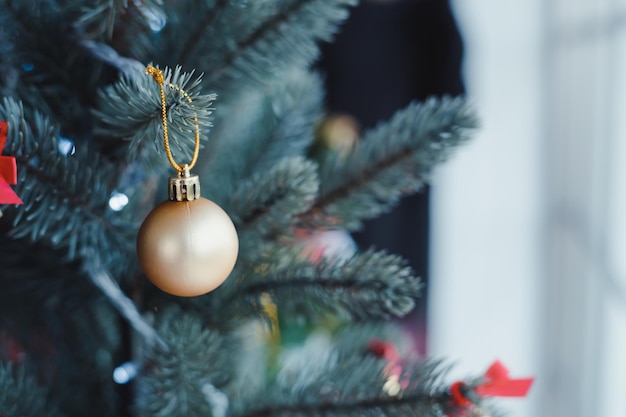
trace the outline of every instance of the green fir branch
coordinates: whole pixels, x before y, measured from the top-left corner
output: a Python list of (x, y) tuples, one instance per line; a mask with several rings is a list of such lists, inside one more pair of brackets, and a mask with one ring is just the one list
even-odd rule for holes
[(461, 98), (432, 98), (422, 103), (414, 103), (394, 115), (391, 120), (366, 133), (364, 137), (351, 154), (344, 158), (339, 157), (329, 158), (322, 162), (320, 171), (321, 185), (321, 195), (313, 209), (303, 217), (305, 224), (309, 221), (354, 230), (360, 228), (363, 220), (374, 218), (397, 204), (400, 198), (416, 192), (426, 184), (434, 167), (445, 160), (452, 149), (467, 140), (468, 131), (476, 126), (476, 120), (466, 101)]
[[(80, 265), (76, 262), (69, 263), (64, 259), (65, 253), (61, 250), (54, 250), (49, 247), (29, 241), (8, 239), (3, 236), (7, 231), (1, 230), (0, 237), (0, 263), (1, 267), (0, 282), (2, 289), (0, 293), (0, 314), (15, 313), (23, 308), (32, 314), (45, 303), (47, 307), (57, 308), (61, 306), (65, 309), (72, 309), (80, 305), (87, 300), (92, 300), (100, 296), (90, 283), (80, 274)], [(55, 279), (51, 279), (50, 274), (54, 270)]]
[(228, 346), (229, 337), (214, 330), (209, 330), (203, 327), (202, 319), (175, 308), (158, 313), (156, 329), (168, 345), (166, 350), (154, 345), (143, 359), (144, 365), (137, 380), (138, 388), (142, 395), (137, 397), (137, 407), (143, 416), (156, 417), (165, 417), (212, 416), (214, 407), (220, 406), (219, 402), (227, 399), (219, 389), (229, 382), (231, 369), (234, 365), (233, 348)]
[(241, 83), (244, 79), (266, 82), (277, 77), (289, 68), (304, 68), (311, 64), (319, 55), (318, 42), (330, 40), (337, 27), (348, 15), (347, 7), (355, 5), (357, 0), (301, 0), (288, 3), (288, 7), (273, 15), (245, 37), (237, 40), (229, 49), (227, 55), (220, 58), (207, 72), (207, 80), (212, 85), (218, 86), (223, 91), (226, 83), (233, 82)]
[(258, 141), (263, 148), (262, 154), (258, 154), (258, 158), (249, 161), (249, 172), (261, 172), (267, 169), (283, 158), (291, 156), (305, 155), (314, 141), (314, 129), (323, 116), (324, 84), (319, 75), (307, 70), (295, 69), (286, 73), (280, 80), (266, 85), (264, 91), (267, 97), (267, 101), (265, 105), (271, 112), (266, 123), (269, 127), (268, 131)]
[(6, 97), (0, 106), (0, 118), (8, 121), (9, 128), (6, 153), (16, 157), (19, 177), (15, 190), (25, 203), (11, 211), (13, 223), (8, 235), (15, 239), (27, 239), (33, 242), (43, 242), (47, 245), (65, 251), (68, 262), (79, 258), (89, 250), (97, 248), (103, 255), (103, 263), (119, 277), (129, 267), (128, 254), (134, 252), (129, 243), (129, 235), (132, 231), (124, 225), (116, 225), (107, 207), (112, 185), (117, 175), (116, 168), (102, 161), (84, 145), (73, 154), (65, 155), (58, 150), (58, 132), (48, 119), (36, 112), (29, 115), (27, 122), (21, 103)]
[(299, 214), (309, 209), (315, 200), (319, 186), (317, 174), (317, 168), (315, 164), (299, 156), (285, 159), (269, 170), (257, 173), (237, 187), (226, 207), (238, 228), (242, 245), (241, 252), (250, 258), (250, 252), (256, 253), (255, 249), (263, 239), (269, 236), (291, 235)]
[[(240, 182), (249, 180), (251, 176), (273, 169), (282, 159), (305, 156), (313, 140), (314, 127), (321, 117), (323, 96), (321, 79), (316, 74), (300, 69), (295, 69), (284, 75), (283, 79), (269, 83), (261, 88), (252, 88), (238, 94), (221, 104), (216, 113), (216, 127), (212, 133), (213, 139), (201, 155), (202, 159), (209, 162), (202, 168), (203, 190), (209, 198), (225, 205), (230, 197), (230, 192), (238, 187)], [(215, 156), (228, 154), (228, 158)]]
[(90, 39), (104, 40), (105, 39), (111, 40), (116, 23), (116, 21), (122, 14), (128, 10), (129, 5), (127, 0), (103, 0), (99, 1), (92, 1), (80, 8), (80, 15), (74, 20), (73, 25), (82, 32), (89, 35)]
[(88, 41), (105, 42), (114, 46), (118, 53), (140, 59), (145, 58), (153, 49), (153, 32), (158, 31), (165, 23), (165, 16), (162, 10), (162, 0), (142, 0), (141, 2), (125, 0), (92, 0), (88, 2), (69, 1), (70, 5), (66, 4), (66, 9), (71, 7), (73, 11), (72, 26), (78, 37)]
[[(179, 7), (179, 13), (171, 13), (175, 16), (179, 16), (176, 22), (170, 22), (165, 34), (175, 31), (182, 34), (186, 38), (182, 43), (178, 37), (172, 37), (177, 41), (167, 49), (170, 53), (169, 56), (177, 57), (177, 62), (187, 62), (198, 56), (197, 49), (202, 40), (207, 44), (204, 51), (200, 51), (200, 55), (206, 57), (207, 55), (203, 52), (209, 52), (208, 57), (212, 53), (216, 53), (219, 49), (216, 44), (225, 38), (213, 36), (218, 21), (230, 22), (232, 25), (232, 19), (228, 19), (229, 15), (234, 18), (235, 15), (228, 12), (235, 9), (236, 2), (229, 0), (217, 0), (214, 2), (188, 2), (183, 7), (187, 7), (188, 13), (183, 13), (179, 5), (173, 4), (167, 5), (171, 7)], [(217, 51), (206, 50), (209, 45)], [(204, 35), (208, 32), (207, 36)]]
[[(228, 96), (227, 89), (241, 87), (243, 79), (240, 75), (271, 62), (271, 67), (262, 70), (275, 78), (285, 67), (282, 63), (311, 62), (317, 55), (316, 41), (329, 39), (339, 22), (346, 17), (345, 5), (354, 5), (356, 0), (266, 0), (262, 1), (230, 0), (216, 0), (208, 2), (187, 1), (167, 2), (164, 9), (170, 18), (159, 39), (159, 51), (163, 61), (172, 65), (183, 64), (206, 72), (211, 85), (218, 89), (221, 95)], [(283, 37), (294, 40), (295, 48), (284, 49), (272, 44), (282, 42)], [(240, 64), (251, 61), (244, 72), (239, 71)], [(260, 77), (246, 76), (259, 81)], [(307, 56), (304, 60), (295, 56)], [(236, 81), (232, 85), (225, 81)], [(274, 56), (265, 57), (268, 52)], [(304, 67), (299, 64), (290, 67)]]
[(281, 310), (296, 312), (313, 318), (331, 312), (346, 320), (384, 319), (404, 316), (413, 309), (416, 299), (420, 296), (422, 284), (407, 265), (406, 261), (399, 257), (381, 252), (367, 251), (347, 261), (312, 264), (300, 259), (298, 266), (288, 267), (278, 271), (258, 265), (259, 275), (243, 282), (237, 290), (237, 294), (243, 301), (248, 300), (255, 304), (262, 293), (269, 293)]
[(0, 44), (0, 74), (3, 74), (0, 78), (0, 95), (5, 96), (10, 96), (14, 94), (15, 90), (18, 86), (19, 82), (20, 64), (20, 51), (15, 42), (12, 42), (13, 34), (18, 33), (19, 25), (15, 20), (13, 15), (8, 8), (0, 8), (0, 39), (4, 39)]
[[(301, 267), (303, 261), (301, 257), (302, 248), (291, 240), (287, 243), (254, 239), (250, 245), (246, 240), (245, 235), (239, 234), (240, 248), (238, 260), (228, 279), (214, 291), (206, 295), (185, 300), (194, 310), (200, 312), (210, 323), (214, 317), (231, 317), (229, 324), (235, 326), (241, 324), (241, 320), (247, 320), (264, 316), (260, 308), (258, 293), (245, 294), (241, 292), (246, 282), (260, 282), (269, 272), (278, 273), (288, 270), (292, 271)], [(241, 247), (250, 248), (249, 252), (244, 252)], [(221, 321), (218, 318), (216, 323)]]
[(35, 109), (55, 119), (64, 135), (81, 141), (89, 135), (90, 119), (88, 108), (95, 96), (97, 84), (104, 75), (105, 68), (99, 63), (95, 63), (77, 42), (71, 23), (76, 7), (66, 7), (54, 2), (27, 0), (18, 2), (5, 2), (2, 12), (12, 16), (12, 31), (5, 41), (12, 42), (19, 54), (16, 74), (19, 79), (10, 95), (20, 99), (26, 109)]
[[(144, 73), (131, 72), (114, 84), (100, 91), (97, 106), (94, 112), (97, 122), (94, 132), (104, 140), (118, 139), (128, 142), (128, 147), (124, 147), (122, 151), (127, 152), (130, 161), (139, 159), (156, 166), (163, 166), (168, 163), (164, 153), (163, 143), (161, 101), (159, 87), (152, 77)], [(211, 124), (212, 104), (216, 97), (214, 94), (200, 94), (201, 77), (194, 77), (193, 73), (186, 73), (178, 66), (174, 71), (168, 69), (164, 70), (166, 102), (168, 114), (168, 126), (170, 145), (176, 161), (190, 161), (195, 142), (196, 116), (201, 134), (201, 141), (205, 141)], [(169, 83), (184, 90), (192, 100), (192, 104), (188, 103), (184, 95), (175, 88), (170, 88)], [(153, 144), (156, 150), (146, 149), (147, 142)]]
[(281, 416), (300, 417), (327, 415), (353, 417), (361, 416), (392, 417), (402, 416), (411, 417), (444, 417), (448, 415), (443, 412), (444, 407), (453, 408), (449, 406), (450, 399), (447, 393), (437, 394), (416, 394), (408, 396), (365, 399), (357, 399), (334, 403), (330, 402), (324, 402), (308, 404), (286, 405), (276, 405), (250, 411), (241, 415), (241, 417), (277, 417)]
[(48, 390), (39, 386), (35, 378), (27, 372), (25, 368), (21, 366), (15, 366), (5, 363), (0, 365), (0, 415), (9, 417), (16, 416), (59, 417), (62, 415), (55, 404), (48, 399)]
[[(307, 70), (319, 54), (318, 42), (330, 40), (356, 0), (0, 0), (0, 35), (6, 38), (0, 50), (12, 56), (0, 58), (1, 88), (6, 97), (0, 105), (0, 118), (10, 123), (6, 154), (17, 158), (19, 179), (15, 189), (25, 205), (3, 208), (0, 230), (1, 335), (17, 331), (26, 360), (51, 387), (48, 391), (38, 388), (34, 378), (11, 366), (0, 367), (0, 415), (58, 416), (55, 405), (66, 415), (112, 416), (127, 412), (128, 405), (111, 378), (114, 368), (129, 359), (139, 367), (133, 390), (133, 413), (147, 417), (208, 416), (219, 417), (412, 416), (442, 417), (455, 414), (440, 363), (404, 361), (408, 346), (397, 345), (401, 358), (400, 388), (389, 389), (390, 359), (378, 357), (366, 347), (373, 336), (393, 340), (386, 318), (405, 316), (413, 307), (422, 287), (420, 281), (400, 257), (370, 250), (347, 259), (308, 260), (302, 249), (307, 242), (299, 234), (336, 226), (350, 230), (393, 206), (402, 196), (420, 189), (435, 164), (442, 161), (476, 123), (463, 99), (432, 100), (412, 105), (366, 135), (353, 153), (340, 160), (323, 159), (320, 166), (305, 158), (322, 111), (322, 80)], [(203, 148), (196, 171), (202, 176), (202, 194), (222, 205), (233, 218), (241, 240), (240, 258), (230, 279), (211, 294), (187, 299), (166, 295), (149, 284), (111, 281), (105, 269), (116, 279), (138, 273), (134, 246), (137, 224), (154, 200), (160, 169), (164, 164), (160, 93), (156, 82), (143, 72), (143, 61), (172, 67), (165, 70), (167, 81), (187, 91), (193, 101), (192, 107), (178, 90), (166, 86), (169, 133), (175, 160), (186, 163), (194, 147), (196, 115), (201, 128)], [(290, 357), (303, 335), (308, 343), (324, 332), (322, 358), (305, 353)], [(123, 193), (131, 200), (121, 213), (108, 207), (113, 190)], [(216, 114), (217, 128), (207, 142), (215, 95), (206, 92), (217, 91), (225, 98)], [(60, 135), (73, 139), (77, 152), (66, 154), (58, 150)], [(134, 328), (155, 337), (130, 337), (119, 312), (134, 323)], [(183, 72), (177, 65), (205, 73), (202, 87), (199, 76)], [(264, 324), (279, 322), (280, 338)], [(289, 325), (301, 325), (289, 335)], [(99, 258), (103, 270), (93, 266)]]
[(445, 370), (439, 362), (425, 361), (410, 365), (404, 365), (398, 381), (408, 385), (398, 391), (391, 391), (387, 385), (390, 377), (386, 368), (389, 364), (386, 360), (370, 356), (352, 355), (351, 357), (328, 364), (328, 369), (313, 375), (302, 374), (282, 385), (276, 383), (246, 409), (234, 415), (238, 417), (264, 417), (275, 416), (308, 417), (323, 415), (331, 415), (341, 417), (374, 416), (441, 417), (456, 410), (451, 397), (441, 379)]

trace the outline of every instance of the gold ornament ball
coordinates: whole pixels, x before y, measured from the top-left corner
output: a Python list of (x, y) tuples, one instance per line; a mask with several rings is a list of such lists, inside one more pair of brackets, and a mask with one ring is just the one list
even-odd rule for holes
[(214, 290), (226, 280), (234, 267), (237, 258), (239, 245), (236, 230), (229, 216), (216, 204), (204, 197), (191, 201), (165, 201), (153, 209), (144, 221), (138, 233), (137, 248), (139, 262), (146, 276), (158, 287), (164, 291), (173, 295), (187, 297), (201, 295)]

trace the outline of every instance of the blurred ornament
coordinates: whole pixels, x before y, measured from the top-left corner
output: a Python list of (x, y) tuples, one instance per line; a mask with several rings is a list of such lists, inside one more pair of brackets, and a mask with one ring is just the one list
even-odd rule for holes
[[(17, 182), (17, 167), (15, 157), (7, 156), (0, 156), (0, 199), (0, 204), (23, 204), (22, 200), (17, 195), (11, 188), (9, 184), (15, 185)], [(7, 140), (8, 129), (8, 125), (6, 121), (0, 121), (0, 155), (1, 155)]]
[(342, 229), (325, 229), (313, 231), (312, 232), (304, 229), (297, 229), (295, 232), (296, 236), (304, 245), (302, 252), (302, 256), (312, 263), (318, 263), (325, 260), (339, 263), (343, 263), (353, 257), (357, 253), (357, 248), (356, 244), (348, 232)]
[[(173, 167), (178, 171), (178, 175), (169, 179), (169, 200), (162, 203), (150, 212), (139, 230), (137, 241), (137, 250), (139, 262), (146, 276), (158, 287), (164, 291), (176, 296), (197, 296), (212, 291), (225, 281), (234, 267), (238, 253), (238, 239), (236, 230), (228, 215), (216, 204), (200, 196), (199, 176), (190, 174), (189, 170), (195, 165), (199, 149), (199, 128), (196, 120), (196, 143), (193, 158), (189, 165), (180, 166), (173, 159), (169, 146), (167, 128), (167, 112), (163, 87), (164, 80), (163, 73), (150, 65), (146, 70), (157, 82), (160, 88), (163, 120), (164, 144), (168, 159)], [(169, 84), (170, 88), (176, 88), (191, 102), (189, 96), (177, 86)]]
[(331, 333), (323, 329), (316, 329), (307, 335), (302, 343), (284, 345), (280, 353), (278, 371), (276, 379), (281, 386), (290, 386), (293, 392), (299, 392), (309, 386), (323, 374), (337, 365), (339, 358)]
[(387, 377), (382, 389), (390, 396), (397, 396), (401, 394), (402, 390), (408, 388), (408, 380), (401, 380), (403, 369), (400, 363), (400, 357), (397, 349), (395, 345), (389, 342), (374, 338), (368, 344), (368, 350), (377, 357), (384, 358), (387, 362), (385, 369)]
[(345, 114), (336, 114), (325, 117), (316, 130), (316, 137), (311, 156), (315, 159), (321, 160), (329, 156), (338, 156), (342, 158), (348, 155), (356, 145), (360, 136), (360, 127), (358, 121), (352, 116)]
[(326, 117), (322, 122), (317, 131), (318, 141), (328, 149), (341, 152), (348, 152), (355, 146), (360, 136), (360, 127), (358, 121), (352, 116), (345, 114), (334, 114)]
[(0, 331), (0, 356), (3, 360), (7, 360), (14, 364), (18, 364), (23, 362), (26, 360), (27, 356), (25, 349), (23, 348), (18, 339), (11, 334), (5, 331)]

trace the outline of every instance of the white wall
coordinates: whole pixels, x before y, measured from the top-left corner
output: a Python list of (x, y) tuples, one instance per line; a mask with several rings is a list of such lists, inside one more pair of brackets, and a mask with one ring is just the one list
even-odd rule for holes
[(457, 374), (479, 373), (496, 357), (505, 362), (516, 376), (535, 375), (537, 380), (528, 399), (503, 402), (512, 416), (575, 417), (626, 417), (626, 3), (618, 0), (563, 0), (539, 1), (456, 0), (454, 4), (466, 43), (466, 78), (469, 96), (474, 100), (483, 124), (475, 139), (438, 172), (433, 192), (433, 264), (429, 331), (430, 353), (458, 360)]
[[(458, 150), (451, 160), (442, 167), (435, 178), (433, 192), (433, 223), (429, 337), (429, 354), (455, 359), (457, 375), (480, 374), (495, 359), (503, 360), (514, 376), (535, 375), (538, 371), (536, 330), (541, 301), (538, 297), (541, 266), (539, 230), (542, 164), (539, 158), (542, 135), (542, 26), (540, 1), (460, 0), (453, 3), (465, 43), (465, 75), (468, 95), (475, 103), (482, 125), (471, 144)], [(512, 416), (529, 416), (538, 393), (534, 388), (527, 399), (502, 402), (504, 408), (511, 411)]]

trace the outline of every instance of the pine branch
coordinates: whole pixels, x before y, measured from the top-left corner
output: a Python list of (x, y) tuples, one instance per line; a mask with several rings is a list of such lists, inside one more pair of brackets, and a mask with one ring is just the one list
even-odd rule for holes
[(240, 234), (241, 251), (248, 259), (254, 256), (264, 238), (269, 235), (290, 235), (297, 220), (297, 215), (309, 209), (316, 197), (318, 189), (317, 166), (301, 157), (294, 157), (282, 161), (274, 167), (264, 172), (259, 172), (243, 183), (235, 190), (227, 207), (228, 212), (237, 226)]
[(12, 34), (17, 32), (18, 23), (14, 19), (13, 15), (8, 8), (4, 9), (0, 8), (0, 39), (4, 40), (0, 45), (0, 94), (4, 96), (9, 96), (13, 94), (18, 85), (19, 75), (19, 51), (14, 42), (8, 41), (12, 38)]
[[(379, 252), (368, 251), (338, 265), (333, 263), (312, 265), (303, 260), (295, 267), (286, 267), (277, 271), (270, 269), (255, 278), (244, 281), (237, 290), (237, 295), (244, 301), (255, 303), (262, 293), (269, 293), (281, 310), (301, 313), (310, 317), (318, 317), (327, 312), (332, 312), (345, 319), (357, 320), (372, 319), (384, 319), (392, 317), (401, 317), (411, 311), (421, 290), (420, 280), (414, 276), (404, 260), (397, 256)], [(260, 264), (256, 266), (259, 271), (264, 271)]]
[(0, 365), (0, 414), (3, 416), (27, 416), (50, 417), (60, 417), (61, 414), (55, 404), (51, 403), (48, 398), (48, 392), (46, 389), (39, 387), (34, 377), (29, 374), (23, 367), (15, 367), (6, 363)]
[[(117, 139), (127, 141), (129, 146), (123, 150), (128, 153), (128, 160), (141, 160), (156, 166), (163, 166), (168, 163), (163, 151), (162, 123), (160, 94), (158, 86), (150, 76), (144, 73), (131, 72), (127, 77), (123, 77), (116, 83), (100, 92), (97, 107), (94, 111), (97, 121), (95, 132), (105, 140)], [(201, 140), (205, 142), (211, 124), (212, 104), (216, 97), (214, 94), (200, 94), (201, 76), (192, 80), (193, 73), (185, 73), (178, 67), (173, 71), (165, 69), (165, 88), (168, 113), (168, 127), (171, 147), (176, 160), (189, 160), (194, 149), (196, 116), (201, 130)], [(191, 97), (193, 104), (189, 104), (184, 96), (178, 91), (169, 87), (169, 83), (183, 89)], [(153, 143), (157, 152), (147, 149), (145, 145), (148, 141)]]
[[(62, 250), (53, 250), (49, 247), (28, 241), (8, 239), (4, 236), (6, 232), (0, 231), (0, 248), (0, 285), (2, 289), (0, 293), (0, 315), (11, 312), (15, 314), (23, 309), (30, 315), (36, 315), (38, 311), (44, 304), (48, 308), (74, 311), (84, 304), (90, 304), (100, 296), (97, 292), (84, 278), (80, 272), (80, 265), (76, 262), (69, 263), (63, 259), (65, 254)], [(50, 271), (55, 272), (53, 280)]]
[(233, 366), (233, 349), (227, 345), (229, 336), (203, 328), (201, 319), (176, 309), (159, 312), (157, 330), (169, 346), (166, 351), (156, 346), (148, 351), (144, 360), (144, 366), (137, 383), (142, 395), (137, 398), (137, 406), (143, 416), (165, 417), (211, 416), (220, 401), (226, 401), (226, 407), (229, 400), (218, 390), (230, 380), (230, 372)]
[[(58, 269), (45, 257), (33, 257), (32, 263), (38, 263), (40, 269), (45, 270), (45, 275), (28, 276), (27, 272), (21, 277), (23, 282), (13, 282), (14, 286), (40, 286), (29, 291), (13, 292), (11, 287), (3, 283), (0, 333), (3, 343), (0, 349), (0, 356), (7, 352), (7, 340), (19, 349), (20, 360), (34, 373), (49, 386), (47, 390), (60, 410), (69, 415), (82, 415), (85, 409), (94, 408), (89, 414), (95, 416), (111, 416), (117, 400), (110, 376), (113, 371), (113, 362), (120, 345), (120, 330), (118, 317), (93, 287), (88, 291), (83, 287), (87, 280), (78, 283), (79, 276), (63, 276), (72, 272), (62, 267)], [(2, 263), (2, 281), (10, 281), (4, 273), (11, 274), (11, 264), (8, 269)], [(45, 281), (65, 282), (65, 286), (59, 285), (54, 289), (52, 283)], [(22, 268), (28, 270), (30, 265), (22, 263)], [(46, 295), (41, 295), (46, 289), (50, 292)], [(84, 299), (78, 298), (81, 292)], [(8, 410), (0, 408), (4, 413)]]
[(314, 381), (301, 374), (301, 377), (309, 383), (305, 385), (299, 382), (271, 388), (248, 409), (240, 413), (237, 417), (287, 416), (298, 417), (329, 415), (344, 417), (363, 416), (443, 417), (456, 409), (445, 385), (440, 382), (443, 371), (441, 365), (436, 362), (423, 362), (406, 367), (398, 380), (409, 384), (396, 395), (386, 387), (390, 376), (384, 371), (385, 362), (369, 356), (354, 355), (349, 359), (330, 364), (326, 372), (316, 375)]
[[(208, 8), (204, 13), (200, 12), (200, 18), (190, 20), (195, 23), (195, 27), (191, 30), (187, 27), (183, 28), (185, 33), (189, 33), (186, 40), (180, 48), (180, 53), (176, 62), (186, 62), (190, 58), (191, 54), (197, 46), (197, 42), (203, 38), (204, 32), (213, 27), (218, 19), (222, 16), (223, 10), (230, 6), (232, 7), (234, 3), (227, 0), (216, 0), (215, 4)], [(179, 22), (186, 26), (189, 22), (186, 20)], [(197, 17), (199, 12), (197, 9), (193, 11)], [(204, 2), (206, 5), (208, 2)]]
[[(322, 115), (322, 83), (318, 76), (310, 72), (294, 68), (279, 81), (269, 83), (262, 88), (249, 89), (221, 103), (216, 115), (216, 127), (212, 134), (213, 139), (202, 155), (204, 160), (209, 162), (202, 171), (203, 189), (207, 191), (207, 196), (221, 204), (227, 204), (232, 190), (237, 188), (242, 181), (249, 181), (252, 175), (271, 170), (285, 158), (301, 157), (305, 156), (313, 140), (314, 127)], [(217, 159), (216, 155), (229, 155)]]
[[(26, 303), (5, 313), (0, 323), (0, 333), (3, 343), (0, 356), (8, 352), (10, 356), (16, 353), (5, 349), (9, 346), (18, 351), (19, 360), (40, 383), (48, 385), (46, 397), (52, 399), (53, 405), (67, 415), (82, 415), (86, 409), (90, 409), (90, 416), (111, 416), (117, 400), (110, 376), (114, 370), (112, 366), (115, 349), (119, 348), (119, 329), (116, 315), (110, 313), (108, 306), (101, 299), (73, 311), (65, 311), (63, 306), (51, 307), (40, 300), (38, 304), (23, 299)], [(1, 398), (6, 391), (0, 376), (0, 410), (6, 413), (11, 407), (7, 409)], [(25, 406), (14, 399), (8, 403), (13, 406)], [(5, 415), (41, 415), (39, 414), (17, 413)], [(15, 390), (16, 385), (11, 382), (10, 391)], [(25, 401), (29, 400), (29, 396), (24, 396)], [(8, 359), (16, 360), (14, 355)]]
[[(328, 39), (337, 25), (346, 15), (342, 7), (355, 4), (356, 0), (273, 0), (252, 2), (243, 0), (218, 0), (210, 2), (184, 1), (166, 3), (165, 10), (171, 17), (160, 38), (162, 58), (172, 65), (183, 64), (210, 73), (209, 82), (219, 88), (220, 94), (226, 96), (231, 95), (225, 92), (233, 86), (226, 85), (225, 81), (236, 81), (237, 87), (241, 86), (243, 80), (238, 73), (232, 73), (239, 63), (244, 62), (242, 58), (256, 60), (263, 58), (263, 54), (270, 52), (283, 59), (279, 60), (268, 57), (273, 63), (272, 68), (266, 68), (265, 73), (275, 76), (285, 67), (279, 64), (292, 56), (305, 53), (313, 58), (317, 55), (316, 41)], [(295, 45), (302, 51), (273, 48), (268, 42), (280, 42), (279, 30), (289, 37), (296, 35), (306, 42)], [(301, 65), (292, 65), (291, 67), (304, 67)]]
[(388, 122), (367, 133), (354, 151), (345, 158), (323, 161), (320, 172), (321, 180), (321, 195), (314, 207), (302, 217), (305, 225), (309, 222), (320, 225), (340, 226), (352, 230), (360, 228), (362, 220), (373, 218), (387, 211), (397, 203), (401, 197), (418, 191), (428, 180), (432, 169), (447, 158), (452, 148), (467, 140), (467, 132), (476, 126), (475, 118), (464, 99), (438, 99), (432, 98), (423, 103), (415, 103), (400, 111)]
[(86, 41), (105, 42), (114, 46), (118, 53), (140, 59), (144, 59), (153, 49), (152, 37), (154, 32), (158, 32), (165, 24), (165, 16), (161, 8), (161, 1), (155, 0), (130, 1), (126, 0), (92, 0), (87, 4), (83, 1), (75, 1), (70, 5), (66, 5), (67, 18), (71, 19), (73, 28), (78, 37)]
[(113, 166), (103, 163), (85, 146), (80, 147), (75, 155), (61, 153), (58, 148), (58, 133), (49, 121), (39, 113), (33, 112), (26, 121), (21, 104), (7, 97), (0, 107), (0, 118), (8, 121), (9, 128), (6, 152), (16, 157), (19, 176), (16, 191), (25, 204), (16, 209), (9, 235), (15, 239), (26, 238), (33, 242), (41, 241), (52, 247), (65, 250), (67, 261), (78, 259), (89, 249), (96, 248), (104, 255), (103, 263), (119, 277), (129, 267), (127, 255), (135, 250), (129, 246), (128, 225), (116, 225), (108, 209), (108, 199), (117, 173)]
[(269, 417), (286, 416), (293, 417), (316, 416), (330, 414), (337, 416), (358, 416), (369, 415), (381, 417), (388, 416), (425, 417), (446, 417), (442, 410), (443, 406), (450, 401), (447, 393), (433, 395), (423, 394), (415, 394), (409, 396), (353, 400), (337, 403), (328, 403), (288, 405), (280, 405), (256, 410), (244, 414), (240, 417)]
[(112, 38), (117, 18), (128, 9), (128, 0), (107, 0), (109, 1), (89, 2), (93, 4), (83, 6), (79, 17), (72, 24), (82, 32), (89, 34), (90, 39), (101, 39), (105, 38), (109, 40)]
[(245, 79), (265, 82), (276, 77), (288, 68), (304, 68), (311, 64), (318, 56), (317, 42), (330, 40), (337, 27), (348, 15), (346, 8), (356, 4), (356, 0), (301, 0), (288, 3), (288, 7), (271, 16), (252, 32), (229, 47), (227, 55), (220, 58), (207, 72), (207, 80), (212, 85), (220, 86), (221, 91), (226, 89), (229, 82), (241, 83)]
[(263, 138), (263, 152), (258, 159), (250, 161), (251, 172), (264, 171), (285, 157), (301, 155), (305, 156), (314, 140), (314, 130), (323, 114), (324, 87), (323, 82), (318, 74), (305, 70), (296, 69), (286, 73), (279, 81), (267, 84), (264, 90), (267, 95), (267, 107), (272, 110), (268, 125), (272, 127)]
[(156, 331), (144, 320), (133, 301), (124, 294), (117, 283), (112, 278), (106, 270), (102, 268), (99, 262), (99, 256), (95, 253), (90, 253), (88, 258), (85, 262), (84, 267), (85, 271), (94, 285), (104, 294), (112, 305), (127, 321), (138, 334), (142, 336), (147, 345), (158, 344), (165, 350), (167, 350), (167, 344), (161, 339)]
[(1, 10), (12, 17), (12, 31), (6, 40), (13, 43), (19, 55), (17, 73), (19, 79), (10, 95), (20, 98), (26, 108), (36, 109), (57, 120), (65, 136), (83, 140), (89, 133), (90, 116), (86, 108), (94, 97), (97, 80), (102, 74), (103, 66), (94, 64), (75, 41), (73, 31), (69, 22), (73, 12), (71, 8), (65, 9), (56, 2), (49, 2), (28, 0), (17, 2), (5, 1), (5, 7)]

